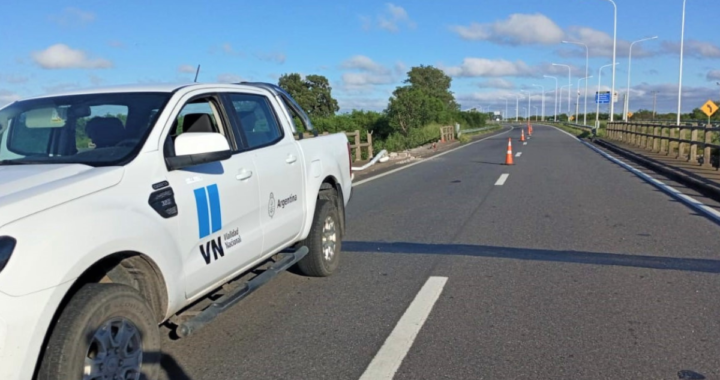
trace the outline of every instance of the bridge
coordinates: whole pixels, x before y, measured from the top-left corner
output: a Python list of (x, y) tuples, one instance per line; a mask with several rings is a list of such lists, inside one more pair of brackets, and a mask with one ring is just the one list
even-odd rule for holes
[[(344, 255), (339, 273), (327, 279), (309, 279), (287, 272), (189, 339), (164, 341), (163, 378), (176, 380), (233, 378), (302, 379), (511, 379), (588, 378), (686, 379), (720, 378), (720, 261), (718, 254), (720, 203), (699, 191), (598, 144), (583, 141), (555, 127), (536, 124), (527, 145), (519, 141), (522, 125), (507, 125), (493, 134), (419, 160), (368, 174), (357, 173), (353, 198), (348, 208), (348, 234), (342, 244)], [(513, 144), (514, 166), (504, 165), (509, 137)]]

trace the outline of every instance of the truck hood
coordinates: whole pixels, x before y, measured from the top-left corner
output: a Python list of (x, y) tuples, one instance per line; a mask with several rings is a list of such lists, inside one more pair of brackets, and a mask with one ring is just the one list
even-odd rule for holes
[(58, 205), (113, 186), (119, 183), (125, 170), (121, 167), (111, 167), (95, 168), (80, 164), (56, 164), (54, 165), (26, 165), (0, 166), (0, 227), (19, 219)]

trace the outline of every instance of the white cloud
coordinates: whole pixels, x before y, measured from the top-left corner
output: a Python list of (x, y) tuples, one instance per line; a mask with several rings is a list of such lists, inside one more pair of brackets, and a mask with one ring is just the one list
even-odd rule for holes
[[(684, 57), (692, 57), (701, 59), (706, 58), (720, 58), (720, 47), (712, 43), (693, 40), (686, 40), (684, 46)], [(679, 55), (680, 51), (680, 43), (676, 42), (664, 41), (662, 44), (662, 49), (664, 53), (670, 54)]]
[[(416, 24), (409, 16), (407, 12), (403, 7), (390, 3), (385, 3), (385, 10), (377, 16), (377, 20), (376, 24), (378, 28), (394, 33), (399, 31), (402, 25), (406, 26), (409, 28), (415, 28)], [(360, 16), (363, 30), (370, 30), (373, 26), (372, 20), (366, 16)]]
[(505, 89), (511, 89), (515, 88), (515, 84), (504, 79), (498, 78), (494, 78), (478, 83), (478, 87), (482, 88)]
[(64, 44), (55, 44), (44, 50), (36, 51), (31, 54), (33, 61), (45, 69), (102, 69), (109, 68), (113, 66), (112, 62), (106, 59), (98, 58), (89, 58), (85, 52), (81, 50), (73, 49)]
[(340, 112), (348, 112), (356, 109), (359, 110), (363, 110), (380, 111), (386, 108), (388, 102), (386, 98), (370, 97), (364, 98), (360, 98), (355, 97), (351, 98), (338, 98), (338, 104), (340, 108)]
[(17, 94), (8, 90), (6, 90), (0, 89), (0, 107), (6, 106), (5, 105), (21, 99), (21, 97)]
[(396, 82), (396, 78), (391, 69), (375, 62), (369, 57), (361, 55), (356, 55), (344, 61), (340, 66), (344, 70), (357, 70), (354, 72), (346, 72), (341, 76), (343, 89), (352, 91), (357, 90), (366, 89), (371, 86), (390, 84)]
[(397, 61), (394, 67), (395, 73), (397, 75), (403, 75), (407, 73), (407, 65), (404, 63), (400, 61)]
[(341, 64), (341, 68), (346, 69), (352, 69), (371, 72), (379, 74), (387, 74), (390, 70), (375, 62), (367, 56), (360, 55), (356, 55), (348, 59)]
[(708, 81), (720, 81), (720, 70), (712, 70), (708, 72), (706, 77)]
[(51, 20), (62, 26), (75, 26), (87, 24), (92, 22), (96, 20), (96, 15), (92, 12), (81, 10), (77, 8), (69, 7), (63, 10), (60, 14), (50, 16)]
[(214, 46), (210, 48), (209, 53), (213, 54), (219, 51), (224, 54), (229, 56), (244, 57), (245, 55), (244, 53), (240, 51), (235, 49), (230, 43), (224, 43), (219, 46)]
[(217, 81), (223, 83), (236, 83), (244, 81), (242, 80), (244, 79), (239, 76), (234, 74), (228, 73), (222, 73), (224, 74), (219, 74), (217, 77)]
[(195, 73), (197, 69), (195, 66), (187, 64), (182, 64), (184, 65), (180, 65), (177, 70), (179, 74), (180, 73), (189, 74)]
[(488, 41), (504, 45), (524, 45), (539, 44), (548, 45), (560, 43), (564, 37), (565, 33), (558, 25), (546, 16), (541, 14), (511, 14), (508, 19), (497, 21), (493, 23), (473, 23), (469, 26), (454, 26), (450, 29), (455, 32), (462, 38), (468, 40), (477, 40)]
[(278, 52), (262, 52), (255, 54), (257, 58), (263, 61), (267, 61), (274, 62), (279, 64), (283, 64), (286, 60), (286, 56), (284, 53)]
[(446, 74), (455, 77), (503, 77), (507, 76), (520, 77), (526, 77), (539, 75), (536, 70), (522, 61), (513, 62), (501, 59), (497, 60), (492, 60), (484, 58), (465, 58), (460, 66), (442, 67)]

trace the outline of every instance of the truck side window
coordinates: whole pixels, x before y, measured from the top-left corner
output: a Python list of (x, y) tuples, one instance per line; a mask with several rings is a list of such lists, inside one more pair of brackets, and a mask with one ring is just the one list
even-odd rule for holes
[[(172, 126), (164, 147), (165, 154), (168, 156), (174, 156), (174, 141), (176, 137), (183, 133), (206, 132), (210, 132), (221, 133), (227, 137), (227, 133), (223, 127), (222, 121), (217, 104), (210, 98), (194, 99), (183, 106)], [(229, 140), (230, 146), (234, 146)]]
[(282, 139), (283, 133), (277, 121), (276, 116), (269, 103), (266, 97), (258, 95), (246, 94), (229, 94), (228, 97), (232, 104), (232, 108), (235, 112), (240, 125), (238, 129), (244, 136), (249, 149), (253, 149), (274, 144)]

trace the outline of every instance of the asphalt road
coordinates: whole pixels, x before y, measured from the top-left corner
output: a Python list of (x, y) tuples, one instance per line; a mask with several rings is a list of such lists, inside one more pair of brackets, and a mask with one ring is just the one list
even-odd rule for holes
[[(369, 369), (395, 372), (394, 379), (637, 379), (720, 378), (720, 277), (719, 226), (565, 134), (551, 127), (536, 126), (533, 138), (523, 147), (517, 129), (356, 187), (348, 211), (348, 229), (340, 271), (328, 279), (310, 279), (286, 272), (190, 338), (165, 342), (164, 378), (173, 380), (234, 379), (342, 379), (381, 378)], [(503, 166), (508, 136), (513, 138), (514, 153), (523, 152), (512, 167)], [(446, 279), (433, 296), (426, 292), (430, 277)], [(509, 174), (503, 186), (495, 185), (502, 174)]]

